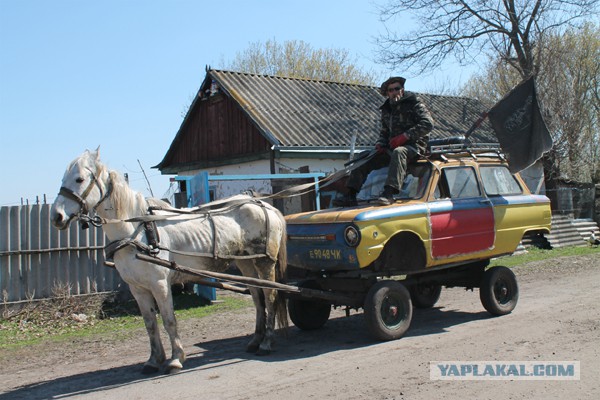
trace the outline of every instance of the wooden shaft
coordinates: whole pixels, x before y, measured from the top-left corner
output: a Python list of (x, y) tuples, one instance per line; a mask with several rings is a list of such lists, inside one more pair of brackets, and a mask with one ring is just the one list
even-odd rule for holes
[[(274, 289), (280, 291), (290, 294), (294, 297), (304, 299), (318, 299), (327, 301), (337, 305), (345, 305), (355, 307), (362, 307), (363, 296), (359, 295), (353, 297), (351, 296), (337, 294), (333, 292), (307, 288), (303, 288), (265, 280), (241, 276), (220, 273), (209, 271), (201, 271), (182, 266), (174, 262), (139, 253), (135, 256), (140, 260), (153, 263), (176, 271), (193, 275), (225, 280), (239, 283), (254, 287)], [(231, 285), (221, 284), (228, 286), (240, 289)], [(214, 284), (217, 282), (206, 281)], [(222, 288), (230, 290), (223, 286)]]
[[(213, 287), (238, 293), (245, 294), (249, 294), (249, 290), (246, 288), (239, 287), (225, 283), (208, 280), (196, 277), (189, 282), (195, 283), (210, 287)], [(108, 267), (115, 268), (114, 262), (105, 261), (105, 265)]]
[(187, 273), (192, 275), (220, 279), (245, 284), (253, 286), (280, 290), (293, 293), (300, 291), (298, 287), (265, 280), (241, 276), (220, 273), (202, 270), (195, 270), (178, 264), (174, 262), (138, 253), (136, 256), (138, 259), (178, 271), (179, 272)]

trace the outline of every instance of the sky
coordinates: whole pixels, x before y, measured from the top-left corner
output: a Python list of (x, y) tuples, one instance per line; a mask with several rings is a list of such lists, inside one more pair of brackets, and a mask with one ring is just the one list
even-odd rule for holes
[[(196, 0), (0, 0), (0, 206), (53, 202), (68, 164), (87, 149), (94, 150), (100, 146), (100, 158), (109, 168), (128, 174), (131, 187), (147, 196), (163, 197), (169, 189), (171, 175), (162, 175), (154, 168), (164, 157), (182, 122), (186, 111), (204, 78), (206, 65), (219, 69), (254, 42), (301, 40), (316, 48), (346, 49), (356, 59), (359, 67), (373, 71), (384, 80), (391, 75), (407, 76), (407, 90), (432, 93), (437, 85), (459, 85), (469, 76), (450, 67), (425, 77), (413, 76), (374, 62), (376, 49), (375, 38), (386, 29), (379, 19), (376, 4), (368, 0), (307, 0), (288, 2), (280, 0), (225, 0), (221, 2)], [(411, 21), (408, 16), (405, 21), (395, 22), (392, 28), (407, 31)]]

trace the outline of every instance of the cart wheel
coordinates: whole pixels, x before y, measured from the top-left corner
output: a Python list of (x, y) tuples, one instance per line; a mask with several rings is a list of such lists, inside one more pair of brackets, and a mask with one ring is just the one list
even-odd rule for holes
[(519, 294), (517, 282), (515, 275), (509, 268), (502, 266), (496, 266), (485, 271), (482, 278), (480, 289), (480, 297), (482, 304), (487, 311), (494, 315), (504, 315), (510, 313), (516, 306), (518, 300)]
[(409, 292), (404, 285), (396, 281), (390, 280), (378, 282), (369, 289), (365, 300), (364, 309), (367, 326), (372, 336), (379, 340), (393, 340), (402, 337), (408, 329), (410, 325), (412, 317), (412, 306)]
[(411, 295), (412, 304), (417, 308), (430, 308), (434, 306), (439, 299), (441, 294), (442, 286), (435, 284), (418, 284), (410, 286), (409, 291)]
[[(320, 328), (328, 321), (331, 310), (331, 306), (328, 302), (321, 300), (306, 300), (295, 298), (289, 298), (288, 303), (288, 310), (290, 318), (297, 327), (302, 330), (315, 330)], [(318, 283), (313, 280), (307, 280), (299, 283), (299, 287), (304, 288), (317, 289), (321, 289)]]

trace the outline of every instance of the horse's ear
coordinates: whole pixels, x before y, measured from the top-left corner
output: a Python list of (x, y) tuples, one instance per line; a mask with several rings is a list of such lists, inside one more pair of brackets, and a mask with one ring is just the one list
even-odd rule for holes
[(98, 163), (100, 160), (100, 145), (99, 145), (96, 150), (92, 151), (88, 150), (85, 151), (90, 154), (90, 156), (93, 160), (94, 163)]

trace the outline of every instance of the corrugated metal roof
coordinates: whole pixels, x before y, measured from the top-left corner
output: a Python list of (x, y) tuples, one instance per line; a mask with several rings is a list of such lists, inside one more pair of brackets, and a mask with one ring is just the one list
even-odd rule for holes
[[(167, 152), (163, 159), (155, 168), (171, 173), (181, 168), (187, 169), (215, 161), (200, 154), (198, 149), (180, 149), (184, 146), (211, 142), (195, 135), (210, 135), (214, 130), (209, 127), (200, 130), (193, 122), (206, 104), (205, 100), (220, 97), (212, 95), (212, 81), (216, 83), (220, 91), (238, 106), (269, 144), (277, 146), (279, 150), (296, 152), (302, 149), (317, 152), (332, 150), (339, 151), (348, 151), (354, 134), (358, 135), (354, 146), (365, 148), (373, 146), (379, 136), (380, 124), (380, 107), (386, 99), (378, 93), (380, 88), (334, 82), (250, 74), (217, 70), (208, 70), (200, 89)], [(421, 94), (417, 93), (431, 110), (435, 125), (430, 137), (436, 139), (464, 134), (487, 108), (478, 101), (469, 98)], [(489, 123), (485, 121), (481, 127), (475, 130), (471, 138), (474, 142), (497, 142)]]
[[(349, 146), (353, 133), (357, 133), (356, 146), (369, 146), (374, 144), (378, 137), (380, 126), (380, 113), (379, 108), (386, 99), (379, 94), (379, 89), (374, 87), (333, 82), (250, 74), (217, 70), (209, 70), (205, 85), (215, 80), (222, 90), (235, 99), (271, 143), (282, 147), (297, 146), (315, 147)], [(442, 96), (417, 93), (429, 108), (435, 121), (435, 126), (430, 138), (441, 138), (464, 134), (486, 109), (480, 101), (461, 97)], [(473, 133), (472, 139), (479, 142), (496, 141), (487, 121)], [(406, 90), (411, 88), (409, 82)]]

